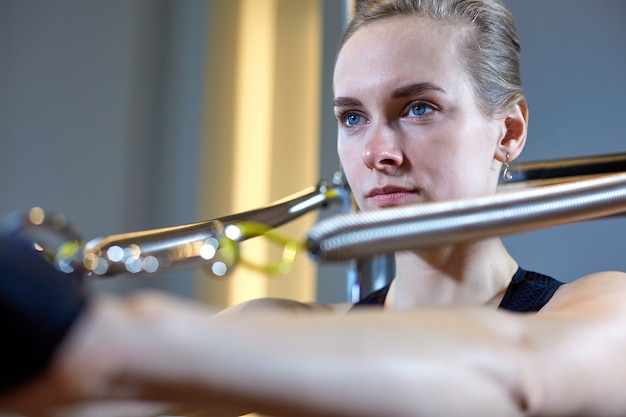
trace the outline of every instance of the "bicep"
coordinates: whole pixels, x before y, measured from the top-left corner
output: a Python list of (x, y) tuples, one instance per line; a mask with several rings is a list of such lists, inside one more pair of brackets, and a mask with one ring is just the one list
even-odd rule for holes
[(626, 410), (626, 404), (620, 388), (626, 385), (626, 363), (623, 359), (623, 354), (626, 350), (626, 274), (615, 272), (606, 272), (588, 276), (563, 286), (549, 303), (538, 314), (522, 318), (524, 333), (524, 347), (529, 355), (535, 386), (528, 389), (536, 393), (537, 407), (548, 413), (568, 415), (611, 415)]

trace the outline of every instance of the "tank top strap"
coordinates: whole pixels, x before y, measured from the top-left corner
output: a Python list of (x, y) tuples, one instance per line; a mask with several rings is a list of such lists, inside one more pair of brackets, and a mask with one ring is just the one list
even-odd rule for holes
[(384, 305), (387, 296), (391, 285), (391, 282), (385, 286), (371, 293), (353, 305), (352, 308), (357, 308), (365, 306), (380, 306)]
[(563, 283), (549, 276), (531, 271), (527, 271), (519, 267), (512, 279), (498, 308), (510, 311), (519, 312), (537, 312), (549, 301), (556, 291)]

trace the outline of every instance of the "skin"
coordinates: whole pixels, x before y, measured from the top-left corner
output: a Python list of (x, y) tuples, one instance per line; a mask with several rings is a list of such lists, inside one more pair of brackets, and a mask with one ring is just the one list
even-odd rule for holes
[[(625, 413), (626, 362), (622, 359), (626, 346), (626, 276), (615, 271), (590, 275), (563, 286), (538, 314), (514, 314), (494, 309), (516, 265), (497, 238), (429, 251), (408, 251), (398, 256), (398, 276), (384, 310), (368, 310), (346, 314), (335, 307), (308, 305), (282, 300), (261, 300), (214, 314), (204, 307), (147, 292), (130, 298), (95, 298), (42, 377), (0, 399), (0, 409), (38, 416), (113, 415), (130, 416), (203, 409), (198, 415), (236, 415), (252, 410), (275, 416), (599, 416), (619, 416)], [(488, 117), (479, 112), (470, 82), (456, 58), (459, 32), (425, 20), (414, 26), (409, 19), (394, 19), (372, 24), (356, 32), (340, 52), (335, 73), (336, 111), (339, 116), (338, 152), (359, 205), (364, 209), (477, 196), (495, 192), (497, 176), (507, 153), (514, 160), (524, 145), (527, 120), (526, 104), (521, 100), (503, 114)], [(407, 85), (430, 86), (406, 95), (393, 94)], [(432, 112), (424, 112), (424, 105), (432, 106)]]

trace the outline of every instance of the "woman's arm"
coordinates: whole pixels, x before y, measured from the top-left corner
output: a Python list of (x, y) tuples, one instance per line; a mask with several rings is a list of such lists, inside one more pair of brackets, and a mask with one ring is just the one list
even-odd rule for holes
[[(580, 280), (563, 288), (541, 313), (534, 315), (513, 314), (480, 308), (419, 310), (400, 312), (367, 311), (339, 316), (324, 312), (309, 315), (263, 314), (235, 319), (208, 316), (204, 308), (153, 294), (127, 299), (98, 299), (78, 322), (41, 381), (57, 381), (54, 395), (38, 397), (40, 409), (64, 402), (135, 399), (254, 411), (279, 416), (465, 416), (469, 413), (484, 416), (526, 415), (601, 416), (622, 415), (626, 409), (621, 387), (626, 386), (626, 362), (621, 358), (626, 346), (626, 276), (609, 272)], [(19, 393), (14, 393), (4, 404), (19, 404)]]

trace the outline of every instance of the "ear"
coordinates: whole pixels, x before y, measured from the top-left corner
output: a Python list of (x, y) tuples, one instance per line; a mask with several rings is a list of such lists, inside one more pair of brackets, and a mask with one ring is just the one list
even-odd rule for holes
[(495, 158), (502, 162), (509, 162), (516, 159), (520, 154), (524, 148), (527, 134), (528, 120), (528, 107), (525, 99), (521, 98), (517, 102), (505, 115), (504, 122), (504, 132), (497, 146)]

